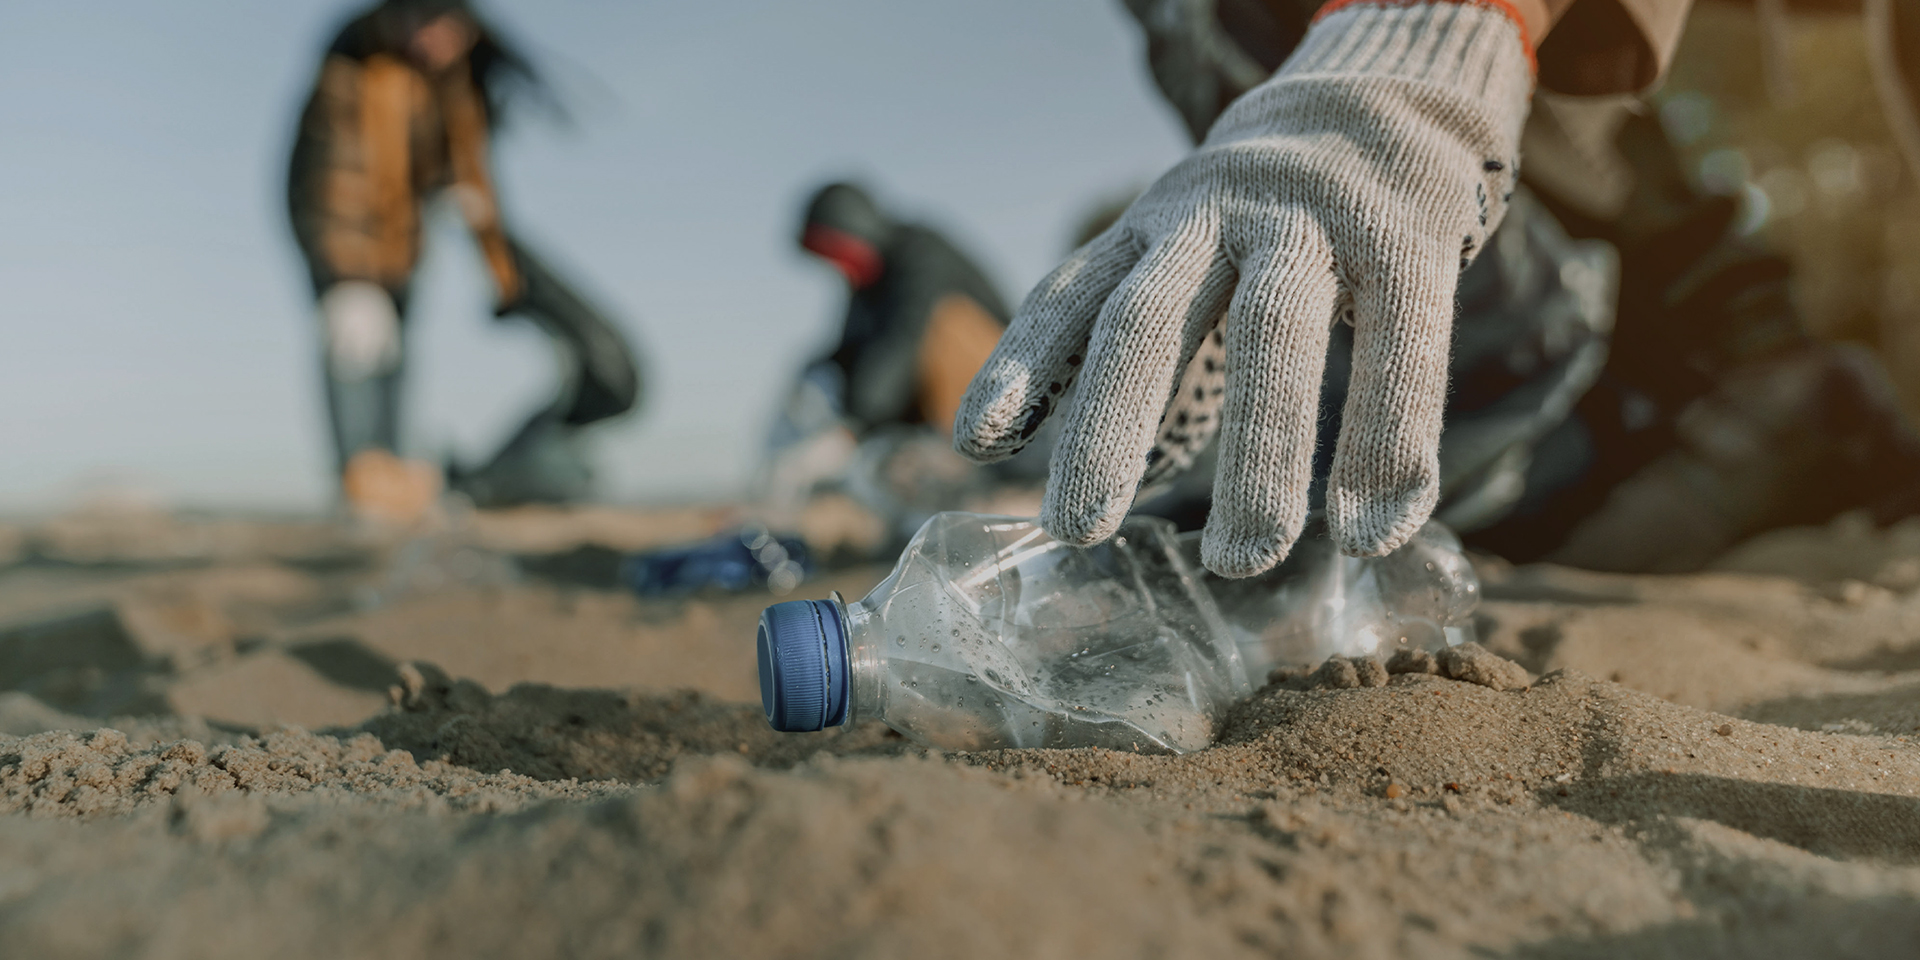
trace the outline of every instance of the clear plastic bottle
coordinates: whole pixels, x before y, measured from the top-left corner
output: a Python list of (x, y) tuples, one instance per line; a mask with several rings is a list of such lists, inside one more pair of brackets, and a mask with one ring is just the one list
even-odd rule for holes
[(1180, 536), (1167, 521), (1135, 516), (1109, 542), (1081, 550), (1051, 539), (1031, 520), (944, 512), (931, 518), (911, 541), (891, 575), (861, 601), (793, 601), (768, 607), (760, 621), (758, 652), (763, 703), (769, 722), (780, 731), (813, 731), (859, 719), (880, 719), (915, 741), (952, 751), (1021, 747), (1083, 747), (1182, 752), (1208, 746), (1229, 708), (1274, 666), (1317, 662), (1333, 655), (1389, 655), (1397, 649), (1437, 649), (1469, 639), (1480, 587), (1453, 534), (1436, 521), (1387, 558), (1341, 557), (1324, 536), (1303, 538), (1285, 563), (1261, 577), (1232, 581), (1206, 573), (1198, 561), (1198, 534)]
[[(1405, 546), (1382, 558), (1354, 558), (1341, 555), (1327, 537), (1310, 528), (1283, 563), (1264, 575), (1238, 580), (1222, 578), (1202, 570), (1202, 575), (1233, 635), (1248, 674), (1258, 680), (1274, 667), (1316, 664), (1332, 656), (1371, 656), (1385, 660), (1403, 648), (1433, 651), (1476, 639), (1472, 615), (1480, 600), (1480, 584), (1455, 535), (1439, 521), (1429, 521)], [(1198, 567), (1199, 533), (1182, 536), (1182, 547), (1192, 566)]]
[(878, 718), (919, 743), (952, 750), (1095, 746), (1157, 752), (1194, 750), (1209, 744), (1229, 707), (1251, 691), (1231, 634), (1182, 551), (1172, 524), (1153, 518), (1130, 519), (1110, 542), (1081, 550), (1051, 539), (1031, 520), (945, 512), (930, 519), (908, 545), (892, 574), (861, 601), (795, 601), (770, 606), (761, 619), (758, 642), (763, 703), (775, 729), (807, 732), (863, 718)]

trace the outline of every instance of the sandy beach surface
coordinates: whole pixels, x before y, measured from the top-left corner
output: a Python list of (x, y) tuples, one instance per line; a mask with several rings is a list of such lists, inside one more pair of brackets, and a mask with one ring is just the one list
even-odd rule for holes
[[(1471, 681), (1331, 668), (1279, 677), (1238, 709), (1215, 747), (1181, 757), (1067, 750), (932, 755), (874, 724), (811, 736), (773, 734), (760, 717), (751, 642), (764, 594), (643, 602), (613, 584), (617, 553), (704, 536), (728, 521), (721, 510), (531, 510), (461, 517), (431, 536), (380, 536), (317, 521), (243, 519), (105, 506), (0, 529), (0, 955), (49, 958), (858, 957), (1920, 957), (1920, 524), (1875, 531), (1851, 518), (1748, 542), (1701, 575), (1640, 577), (1485, 563), (1481, 635), (1492, 654)], [(885, 570), (865, 567), (830, 572), (800, 595), (862, 594)]]

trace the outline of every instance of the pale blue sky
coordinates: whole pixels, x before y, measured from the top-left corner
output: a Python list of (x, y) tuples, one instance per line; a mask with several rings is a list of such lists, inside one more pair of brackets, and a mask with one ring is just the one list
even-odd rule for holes
[[(843, 293), (835, 278), (791, 246), (798, 203), (825, 177), (859, 176), (897, 207), (949, 228), (1015, 299), (1060, 257), (1073, 223), (1097, 199), (1146, 181), (1181, 155), (1185, 138), (1150, 89), (1136, 32), (1116, 0), (970, 0), (963, 2), (737, 0), (733, 4), (498, 0), (482, 4), (555, 75), (577, 116), (571, 129), (533, 118), (502, 133), (495, 160), (510, 221), (622, 318), (646, 354), (650, 402), (641, 416), (605, 430), (599, 448), (606, 499), (650, 502), (723, 497), (739, 490), (774, 402), (796, 366), (833, 336)], [(323, 42), (351, 5), (313, 0), (112, 0), (91, 4), (13, 2), (0, 9), (0, 303), (9, 333), (0, 363), (0, 510), (46, 509), (103, 484), (130, 485), (193, 507), (316, 508), (329, 497), (310, 300), (281, 213), (285, 154)], [(411, 445), (425, 455), (485, 453), (549, 387), (551, 357), (534, 332), (489, 321), (479, 263), (458, 224), (443, 222), (433, 237), (414, 316)]]

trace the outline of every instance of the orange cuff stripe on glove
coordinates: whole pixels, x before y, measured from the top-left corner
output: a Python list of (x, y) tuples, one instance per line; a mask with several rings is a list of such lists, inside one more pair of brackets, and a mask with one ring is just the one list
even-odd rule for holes
[(1401, 7), (1445, 3), (1476, 4), (1494, 9), (1502, 13), (1515, 24), (1531, 70), (1537, 76), (1538, 68), (1534, 53), (1535, 45), (1525, 18), (1517, 7), (1509, 0), (1331, 0), (1318, 10), (1313, 19), (1316, 23), (1335, 12), (1351, 6), (1362, 5)]

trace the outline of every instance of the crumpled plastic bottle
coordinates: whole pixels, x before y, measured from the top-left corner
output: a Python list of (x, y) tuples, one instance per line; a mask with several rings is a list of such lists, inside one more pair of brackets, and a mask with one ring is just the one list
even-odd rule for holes
[(1205, 571), (1199, 564), (1199, 533), (1182, 536), (1184, 554), (1203, 579), (1232, 632), (1249, 675), (1259, 680), (1275, 667), (1316, 664), (1332, 656), (1371, 656), (1385, 660), (1400, 650), (1434, 651), (1477, 639), (1471, 616), (1480, 600), (1480, 584), (1454, 533), (1438, 521), (1429, 521), (1405, 546), (1382, 558), (1346, 557), (1313, 525), (1282, 564), (1266, 574), (1246, 579), (1226, 579)]
[(1303, 656), (1389, 653), (1400, 646), (1436, 649), (1461, 639), (1479, 587), (1450, 533), (1435, 524), (1390, 557), (1361, 560), (1339, 557), (1328, 544), (1305, 541), (1287, 565), (1259, 579), (1232, 582), (1207, 574), (1194, 559), (1198, 543), (1159, 518), (1131, 517), (1108, 543), (1080, 549), (1051, 539), (1033, 520), (944, 512), (929, 519), (903, 552), (892, 574), (861, 600), (790, 601), (766, 608), (757, 641), (763, 707), (771, 725), (784, 732), (814, 731), (860, 719), (879, 719), (916, 742), (946, 750), (1092, 746), (1149, 752), (1184, 752), (1208, 746), (1230, 710), (1270, 668)]

